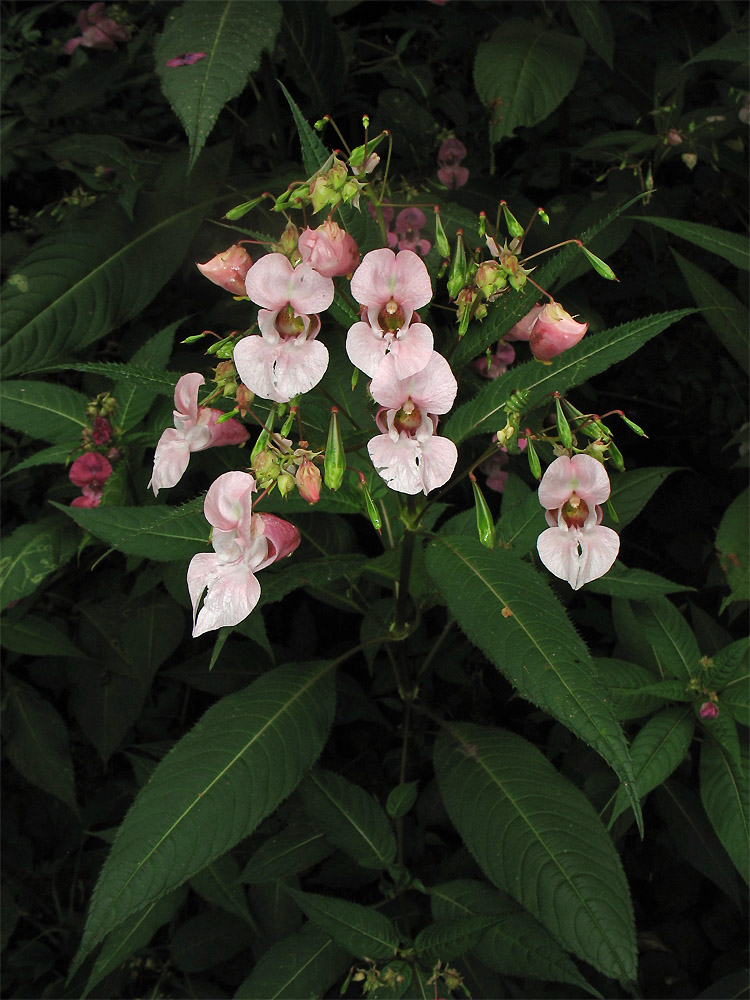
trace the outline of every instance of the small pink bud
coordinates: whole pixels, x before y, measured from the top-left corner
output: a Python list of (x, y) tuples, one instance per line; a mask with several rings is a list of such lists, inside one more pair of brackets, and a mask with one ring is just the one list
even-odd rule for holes
[(670, 128), (667, 137), (667, 141), (670, 146), (676, 146), (682, 143), (683, 140), (679, 132), (675, 128)]
[(719, 707), (715, 702), (707, 701), (700, 706), (699, 713), (701, 719), (716, 719), (719, 715)]
[(353, 238), (335, 222), (327, 221), (314, 230), (308, 228), (299, 236), (298, 247), (303, 262), (309, 263), (314, 270), (324, 277), (330, 278), (351, 274), (359, 263), (360, 255), (357, 245)]
[(214, 256), (211, 260), (203, 264), (196, 262), (196, 265), (202, 274), (214, 283), (235, 295), (246, 296), (245, 278), (253, 263), (249, 254), (239, 244), (234, 244), (227, 250)]
[(540, 312), (529, 339), (530, 348), (535, 358), (542, 361), (548, 361), (577, 344), (583, 337), (587, 330), (587, 324), (575, 321), (563, 308), (559, 303), (551, 302), (544, 306)]
[(92, 439), (96, 445), (100, 445), (109, 441), (112, 430), (110, 422), (104, 417), (97, 417), (94, 421), (92, 432)]
[(314, 504), (318, 502), (320, 494), (321, 474), (319, 470), (310, 459), (304, 458), (299, 467), (296, 474), (296, 480), (300, 496), (310, 504)]

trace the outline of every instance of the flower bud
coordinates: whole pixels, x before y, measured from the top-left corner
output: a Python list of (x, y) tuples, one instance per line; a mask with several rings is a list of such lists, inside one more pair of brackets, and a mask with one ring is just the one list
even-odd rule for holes
[(676, 146), (682, 143), (683, 140), (679, 132), (674, 128), (670, 128), (667, 135), (667, 141), (668, 145), (672, 146)]
[(524, 233), (523, 228), (517, 220), (509, 210), (505, 201), (501, 201), (501, 204), (506, 224), (509, 234), (513, 238), (522, 238)]
[(205, 264), (195, 263), (202, 274), (215, 284), (238, 296), (246, 296), (245, 278), (252, 265), (252, 258), (240, 245), (234, 244), (227, 250), (215, 256)]
[(296, 226), (291, 222), (289, 222), (282, 233), (280, 240), (283, 254), (290, 258), (296, 253), (299, 237), (299, 232)]
[(302, 261), (309, 264), (323, 277), (331, 278), (351, 274), (359, 263), (360, 255), (357, 245), (353, 238), (335, 222), (329, 220), (314, 230), (308, 227), (298, 238), (298, 247)]
[(698, 159), (697, 155), (693, 153), (684, 153), (681, 158), (687, 167), (692, 171), (695, 167), (697, 165)]
[(333, 491), (338, 490), (341, 485), (346, 468), (346, 458), (338, 421), (338, 407), (332, 407), (324, 461), (324, 476), (326, 486)]
[(318, 502), (320, 495), (321, 473), (311, 460), (305, 457), (302, 461), (296, 473), (296, 482), (300, 496), (310, 504), (314, 504)]
[(700, 706), (699, 715), (701, 719), (716, 719), (719, 715), (719, 705), (712, 701), (707, 701)]
[(278, 477), (276, 483), (280, 494), (284, 497), (293, 490), (296, 484), (296, 480), (294, 476), (287, 472), (283, 472)]
[(281, 472), (277, 458), (271, 451), (261, 450), (252, 459), (251, 466), (259, 478), (265, 480), (278, 478)]

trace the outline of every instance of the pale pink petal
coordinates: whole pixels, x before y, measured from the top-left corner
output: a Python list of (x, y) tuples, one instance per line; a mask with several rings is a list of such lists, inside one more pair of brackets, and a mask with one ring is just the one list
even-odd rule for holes
[(168, 428), (162, 434), (156, 447), (152, 477), (148, 485), (157, 496), (160, 489), (173, 487), (178, 483), (188, 466), (190, 453), (189, 443), (181, 433), (172, 428)]
[(413, 495), (423, 491), (423, 484), (419, 463), (421, 459), (421, 446), (418, 442), (402, 433), (396, 442), (387, 434), (377, 436), (368, 442), (368, 452), (375, 468), (389, 487), (397, 492)]
[(268, 543), (268, 549), (267, 558), (256, 567), (256, 572), (279, 559), (289, 556), (299, 546), (301, 539), (298, 529), (292, 524), (274, 514), (253, 515), (262, 522), (264, 533)]
[(543, 361), (548, 361), (577, 344), (587, 331), (587, 324), (577, 322), (556, 301), (545, 305), (540, 312), (529, 339), (529, 344), (534, 357)]
[(388, 345), (384, 336), (372, 328), (369, 323), (357, 322), (349, 329), (346, 342), (346, 350), (351, 363), (369, 376), (373, 376), (386, 355)]
[(450, 478), (457, 463), (458, 454), (456, 446), (450, 439), (434, 435), (425, 441), (421, 441), (421, 458), (420, 462), (423, 488), (425, 494), (444, 485)]
[(188, 569), (188, 585), (195, 617), (201, 594), (207, 587), (202, 608), (197, 614), (192, 635), (196, 638), (208, 631), (238, 624), (250, 614), (258, 602), (261, 591), (258, 581), (242, 559), (229, 563), (222, 562), (221, 556), (209, 554), (194, 555)]
[(538, 490), (540, 504), (547, 510), (559, 508), (569, 500), (572, 492), (576, 492), (589, 506), (604, 503), (610, 495), (610, 484), (606, 471), (600, 462), (588, 455), (577, 455), (572, 458), (562, 456), (553, 461), (546, 471)]
[(277, 348), (277, 356), (270, 373), (270, 378), (275, 390), (270, 398), (278, 402), (287, 402), (296, 396), (308, 392), (320, 382), (328, 367), (329, 357), (327, 348), (317, 340), (307, 341), (300, 337), (293, 340), (286, 340)]
[(274, 399), (275, 388), (271, 378), (272, 368), (277, 355), (279, 341), (275, 344), (269, 343), (265, 336), (254, 335), (242, 339), (234, 348), (233, 356), (234, 362), (241, 380), (248, 390), (265, 399)]
[(399, 380), (407, 378), (425, 369), (430, 361), (433, 354), (433, 334), (429, 327), (420, 323), (414, 323), (401, 330), (389, 346), (388, 353), (394, 357), (394, 373)]
[(333, 300), (334, 288), (332, 279), (319, 274), (310, 264), (300, 263), (295, 269), (283, 254), (273, 253), (261, 258), (249, 271), (246, 278), (246, 288), (248, 296), (259, 305), (269, 310), (279, 310), (289, 302), (297, 313), (318, 313), (328, 308)]
[(231, 418), (220, 423), (218, 421), (224, 415), (222, 410), (211, 408), (202, 408), (208, 415), (208, 426), (210, 433), (209, 447), (241, 444), (248, 439), (249, 433), (243, 424), (235, 418)]
[(606, 574), (615, 562), (619, 551), (620, 539), (617, 533), (608, 527), (600, 525), (582, 530), (579, 540), (582, 552), (580, 575), (577, 585), (574, 589), (578, 589), (585, 584)]
[(432, 287), (425, 264), (417, 254), (410, 250), (403, 250), (396, 254), (391, 250), (383, 248), (371, 251), (366, 255), (354, 274), (351, 283), (351, 291), (356, 300), (370, 309), (379, 308), (392, 298), (406, 310), (415, 310), (427, 304), (432, 297)]
[(540, 313), (544, 307), (541, 304), (536, 305), (504, 335), (504, 340), (509, 341), (528, 341), (536, 323)]
[(381, 405), (398, 410), (409, 397), (424, 412), (439, 414), (447, 413), (452, 407), (457, 391), (457, 382), (446, 359), (433, 350), (429, 361), (424, 369), (404, 379), (398, 379), (396, 375), (396, 361), (389, 355), (382, 363), (370, 386), (371, 395)]
[(224, 531), (230, 531), (239, 527), (243, 536), (249, 538), (248, 528), (251, 514), (252, 494), (256, 488), (255, 480), (250, 474), (239, 471), (230, 471), (219, 476), (208, 490), (204, 503), (204, 515), (211, 525)]
[(198, 390), (206, 381), (200, 373), (189, 373), (181, 377), (176, 384), (174, 398), (176, 411), (187, 417), (194, 424), (198, 418)]
[(559, 578), (566, 580), (575, 591), (585, 584), (604, 575), (612, 566), (618, 554), (620, 541), (617, 533), (603, 526), (595, 526), (584, 531), (562, 527), (546, 529), (537, 540), (537, 549), (542, 562), (549, 571)]
[(537, 551), (544, 566), (555, 576), (567, 581), (575, 590), (580, 571), (580, 557), (577, 533), (573, 531), (559, 528), (549, 528), (540, 534), (537, 540)]

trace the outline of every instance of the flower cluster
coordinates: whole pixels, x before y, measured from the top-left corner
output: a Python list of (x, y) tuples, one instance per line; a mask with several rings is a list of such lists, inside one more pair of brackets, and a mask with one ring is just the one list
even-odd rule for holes
[(64, 52), (69, 55), (80, 46), (88, 48), (112, 51), (116, 50), (116, 43), (128, 41), (130, 37), (129, 30), (104, 13), (105, 4), (101, 2), (95, 2), (90, 5), (87, 10), (79, 12), (77, 20), (81, 35), (71, 39), (64, 44)]
[(468, 169), (460, 165), (467, 155), (467, 150), (463, 143), (458, 139), (451, 137), (443, 142), (438, 153), (438, 177), (441, 183), (448, 188), (458, 188), (463, 186), (467, 183), (469, 175)]
[(89, 451), (78, 457), (72, 464), (69, 471), (69, 478), (72, 484), (81, 489), (82, 493), (71, 501), (71, 507), (92, 508), (98, 506), (101, 501), (105, 484), (113, 472), (113, 467), (109, 460), (97, 452)]
[(88, 403), (85, 413), (85, 425), (81, 433), (81, 442), (84, 453), (74, 460), (68, 473), (71, 483), (81, 489), (83, 493), (71, 501), (71, 506), (90, 508), (98, 506), (102, 500), (104, 485), (113, 473), (113, 463), (118, 461), (122, 456), (119, 430), (113, 426), (112, 420), (117, 404), (114, 398), (105, 392), (100, 394)]

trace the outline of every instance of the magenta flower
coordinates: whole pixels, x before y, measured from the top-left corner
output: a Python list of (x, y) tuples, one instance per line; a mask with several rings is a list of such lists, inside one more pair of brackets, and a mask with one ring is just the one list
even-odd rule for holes
[(449, 189), (462, 187), (467, 183), (469, 175), (468, 169), (460, 165), (461, 161), (467, 156), (466, 146), (458, 139), (451, 137), (443, 142), (438, 153), (438, 177), (441, 183)]
[(408, 207), (397, 214), (394, 226), (394, 232), (389, 232), (388, 237), (389, 247), (397, 246), (399, 250), (409, 250), (418, 253), (422, 258), (430, 252), (431, 244), (428, 240), (420, 238), (421, 229), (426, 225), (426, 219), (424, 213), (416, 207)]
[(336, 223), (329, 220), (314, 230), (307, 227), (299, 237), (298, 247), (303, 262), (308, 263), (322, 276), (329, 278), (351, 274), (359, 263), (360, 255), (357, 245), (353, 238)]
[(602, 514), (601, 504), (606, 501), (610, 493), (609, 479), (603, 466), (592, 456), (582, 454), (571, 457), (563, 456), (553, 461), (546, 471), (538, 489), (539, 501), (546, 510), (546, 519), (550, 527), (537, 538), (537, 549), (542, 562), (549, 571), (559, 578), (567, 581), (574, 590), (607, 573), (617, 557), (620, 542), (617, 533), (601, 524)]
[(206, 57), (206, 53), (200, 52), (194, 52), (190, 53), (185, 53), (167, 60), (166, 64), (168, 68), (173, 68), (192, 65)]
[(225, 251), (216, 255), (210, 260), (203, 264), (196, 262), (196, 265), (202, 274), (212, 282), (237, 296), (246, 296), (245, 278), (252, 265), (252, 258), (242, 246), (235, 244)]
[(261, 397), (279, 402), (286, 402), (318, 385), (328, 366), (328, 350), (315, 339), (320, 329), (320, 320), (316, 313), (329, 307), (333, 300), (334, 288), (332, 279), (321, 275), (308, 263), (300, 263), (295, 269), (283, 254), (273, 253), (261, 258), (248, 273), (246, 283), (247, 295), (261, 307), (258, 314), (259, 334), (242, 339), (234, 349), (234, 362), (243, 383), (248, 389)]
[(557, 301), (546, 304), (541, 310), (531, 332), (529, 343), (532, 353), (538, 360), (547, 361), (576, 345), (583, 337), (587, 330), (588, 324), (575, 321)]
[[(299, 532), (293, 525), (273, 515), (252, 514), (252, 494), (256, 488), (254, 477), (246, 473), (235, 471), (222, 474), (208, 490), (204, 504), (204, 514), (212, 529), (213, 553), (199, 553), (193, 557), (188, 567), (187, 582), (193, 609), (193, 638), (220, 627), (237, 625), (252, 612), (260, 598), (261, 588), (254, 574), (280, 558), (291, 554), (300, 542)], [(203, 603), (199, 610), (200, 601), (205, 593)]]
[(505, 372), (515, 359), (515, 349), (509, 344), (504, 344), (501, 340), (497, 345), (495, 351), (490, 358), (490, 363), (488, 367), (486, 355), (474, 360), (473, 366), (478, 373), (482, 376), (489, 379), (495, 379)]
[(699, 715), (701, 719), (714, 719), (718, 717), (720, 712), (719, 707), (714, 701), (707, 701), (700, 706)]
[(223, 415), (221, 410), (198, 406), (198, 389), (206, 380), (198, 373), (190, 373), (182, 376), (178, 381), (175, 390), (174, 428), (168, 428), (162, 433), (155, 451), (153, 472), (149, 485), (157, 496), (160, 489), (172, 487), (178, 483), (188, 466), (190, 453), (212, 447), (242, 443), (249, 437), (247, 430), (238, 420), (231, 419), (218, 423), (219, 418)]
[(375, 420), (382, 433), (368, 442), (368, 453), (377, 471), (391, 489), (406, 494), (426, 493), (445, 484), (451, 476), (457, 461), (457, 450), (454, 442), (435, 434), (439, 414), (446, 413), (452, 406), (457, 390), (457, 384), (447, 360), (434, 351), (430, 360), (423, 370), (405, 379), (399, 379), (395, 372), (395, 360), (390, 356), (384, 360), (370, 386), (371, 395), (382, 406)]
[(111, 18), (105, 16), (104, 11), (105, 4), (101, 2), (95, 2), (90, 5), (86, 11), (80, 11), (77, 18), (79, 28), (82, 34), (65, 43), (64, 50), (66, 54), (70, 54), (79, 46), (96, 49), (112, 51), (116, 50), (116, 43), (129, 41), (130, 36), (129, 31)]
[(70, 481), (76, 486), (82, 489), (82, 495), (75, 498), (70, 505), (76, 507), (90, 508), (98, 506), (101, 500), (104, 486), (106, 481), (112, 473), (113, 469), (108, 459), (96, 452), (86, 452), (73, 462), (68, 473)]

